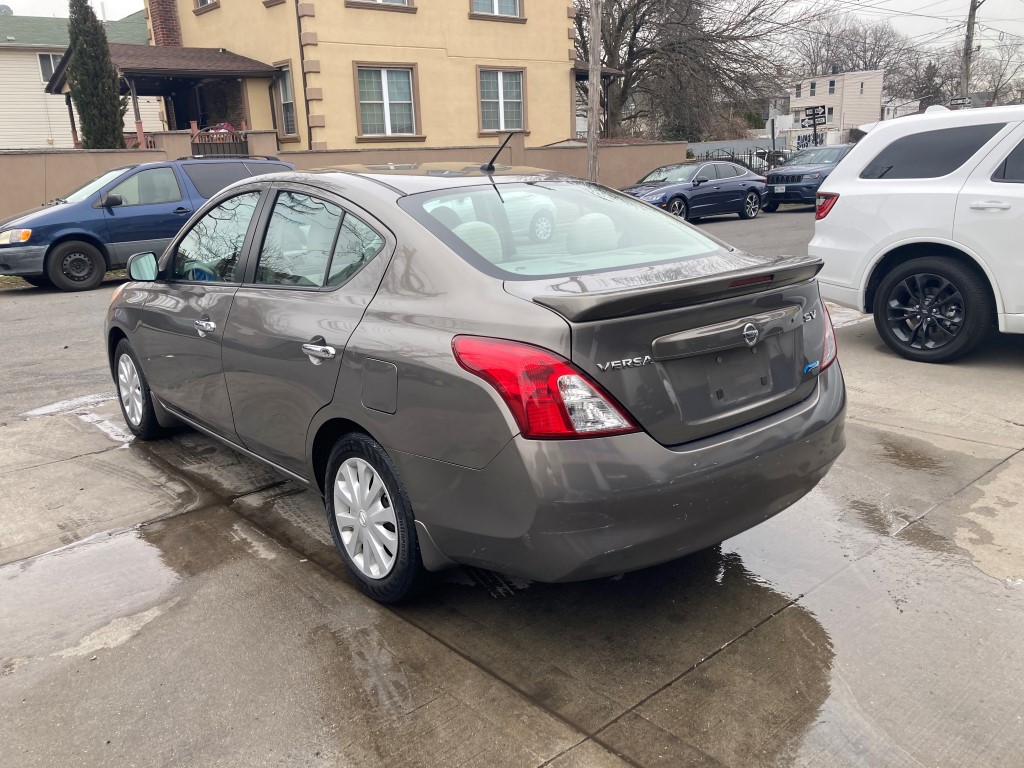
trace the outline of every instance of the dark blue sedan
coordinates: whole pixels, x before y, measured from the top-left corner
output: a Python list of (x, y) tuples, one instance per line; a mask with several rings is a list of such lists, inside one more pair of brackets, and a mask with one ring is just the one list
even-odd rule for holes
[(755, 218), (761, 210), (766, 192), (766, 179), (752, 171), (734, 163), (718, 161), (684, 163), (660, 167), (648, 174), (636, 184), (621, 191), (690, 221), (708, 215), (734, 213), (745, 219)]

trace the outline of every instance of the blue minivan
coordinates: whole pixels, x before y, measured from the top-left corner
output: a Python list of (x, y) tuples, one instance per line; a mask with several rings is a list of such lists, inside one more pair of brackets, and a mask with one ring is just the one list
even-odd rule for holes
[(109, 170), (72, 193), (32, 210), (0, 222), (0, 275), (17, 275), (35, 286), (52, 286), (67, 291), (90, 290), (100, 285), (107, 270), (122, 268), (133, 253), (150, 251), (160, 253), (190, 217), (205, 201), (231, 183), (253, 176), (294, 169), (294, 165), (272, 158), (211, 156), (141, 164)]

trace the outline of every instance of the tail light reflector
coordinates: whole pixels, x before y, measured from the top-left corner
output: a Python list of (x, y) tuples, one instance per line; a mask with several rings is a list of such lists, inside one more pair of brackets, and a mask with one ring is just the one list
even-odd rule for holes
[(461, 367), (489, 383), (500, 395), (512, 413), (523, 436), (534, 439), (556, 439), (604, 436), (636, 432), (638, 428), (615, 401), (584, 373), (563, 358), (545, 349), (526, 344), (499, 339), (459, 335), (452, 342), (454, 356)]
[(824, 347), (822, 357), (821, 369), (822, 372), (837, 360), (837, 343), (834, 328), (827, 308), (822, 301), (822, 307), (824, 310), (825, 329), (824, 336)]
[(815, 217), (817, 221), (825, 218), (833, 207), (840, 196), (834, 193), (818, 193), (816, 196), (816, 212)]

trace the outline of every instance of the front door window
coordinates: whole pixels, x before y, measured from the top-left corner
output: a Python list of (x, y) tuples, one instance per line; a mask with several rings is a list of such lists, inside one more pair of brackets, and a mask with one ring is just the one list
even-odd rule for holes
[(228, 199), (206, 213), (180, 242), (175, 253), (171, 276), (175, 280), (230, 283), (241, 282), (238, 266), (247, 232), (260, 196), (260, 192), (248, 192)]

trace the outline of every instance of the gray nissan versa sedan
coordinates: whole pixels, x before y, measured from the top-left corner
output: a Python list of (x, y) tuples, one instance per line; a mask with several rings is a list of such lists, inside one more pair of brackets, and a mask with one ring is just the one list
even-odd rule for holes
[[(131, 257), (130, 277), (113, 295), (106, 326), (110, 361), (125, 418), (137, 437), (148, 440), (177, 422), (199, 429), (322, 493), (338, 553), (365, 591), (379, 601), (394, 602), (413, 593), (431, 572), (460, 562), (542, 581), (587, 579), (643, 568), (716, 544), (775, 515), (814, 488), (844, 448), (845, 390), (832, 327), (814, 279), (821, 262), (805, 257), (767, 258), (740, 252), (657, 209), (599, 185), (533, 169), (433, 164), (407, 169), (369, 167), (256, 177), (223, 190), (197, 212), (159, 259), (149, 252)], [(558, 211), (553, 233), (542, 241), (511, 225), (504, 205), (513, 197), (525, 209)]]

